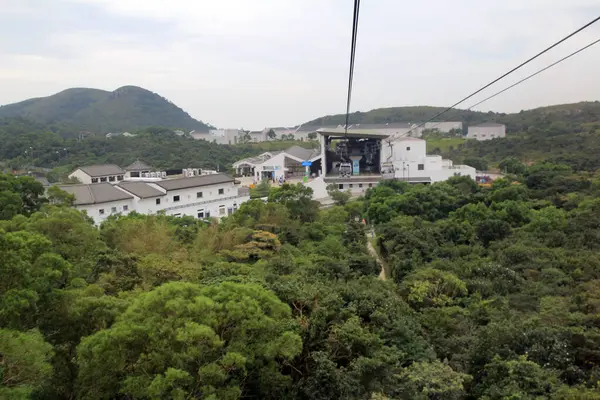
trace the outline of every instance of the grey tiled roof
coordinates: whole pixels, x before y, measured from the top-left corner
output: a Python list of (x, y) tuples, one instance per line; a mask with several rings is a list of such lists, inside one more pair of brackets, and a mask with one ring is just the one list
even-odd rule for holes
[[(376, 130), (383, 129), (409, 129), (419, 124), (415, 124), (400, 122), (395, 123), (371, 124), (353, 124), (349, 125), (349, 130), (354, 129), (372, 129)], [(338, 127), (342, 128), (345, 126), (341, 125)]]
[(309, 160), (319, 155), (320, 154), (320, 150), (309, 149), (298, 146), (293, 146), (286, 150), (285, 149), (285, 153), (302, 160), (305, 161)]
[(470, 127), (502, 127), (506, 125), (497, 123), (490, 122), (486, 123), (483, 123), (476, 125)]
[(174, 179), (169, 179), (153, 183), (168, 191), (211, 185), (234, 182), (233, 178), (224, 174), (211, 174), (207, 175)]
[(108, 183), (100, 183), (98, 184), (83, 184), (59, 186), (60, 189), (75, 196), (75, 200), (74, 205), (83, 205), (96, 204), (114, 201), (131, 199), (134, 197), (114, 187)]
[(153, 187), (146, 183), (142, 182), (120, 182), (117, 186), (136, 196), (140, 198), (149, 198), (154, 197), (163, 196), (165, 193)]
[(142, 161), (138, 160), (137, 160), (125, 168), (126, 171), (147, 171), (152, 169), (149, 165)]
[(106, 164), (102, 165), (95, 165), (80, 167), (78, 168), (87, 174), (92, 177), (97, 177), (111, 175), (121, 175), (126, 172), (118, 166), (114, 164)]

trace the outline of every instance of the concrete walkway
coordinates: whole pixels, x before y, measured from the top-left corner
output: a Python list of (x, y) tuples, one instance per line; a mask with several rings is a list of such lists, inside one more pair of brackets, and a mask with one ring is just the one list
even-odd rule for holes
[(367, 248), (369, 252), (375, 259), (380, 266), (381, 270), (379, 276), (379, 280), (387, 280), (388, 276), (387, 275), (386, 268), (385, 264), (379, 255), (376, 249), (375, 249), (371, 240), (376, 236), (373, 230), (370, 230), (367, 234)]

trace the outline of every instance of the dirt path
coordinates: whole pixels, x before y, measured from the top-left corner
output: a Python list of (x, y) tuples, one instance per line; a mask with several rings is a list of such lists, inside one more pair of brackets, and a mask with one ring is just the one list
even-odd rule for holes
[(379, 275), (379, 279), (382, 280), (386, 280), (388, 277), (386, 271), (385, 263), (382, 260), (379, 255), (377, 251), (374, 247), (372, 243), (371, 239), (375, 237), (374, 233), (375, 232), (371, 231), (367, 234), (368, 239), (367, 242), (367, 248), (369, 252), (375, 259), (380, 266), (381, 270)]

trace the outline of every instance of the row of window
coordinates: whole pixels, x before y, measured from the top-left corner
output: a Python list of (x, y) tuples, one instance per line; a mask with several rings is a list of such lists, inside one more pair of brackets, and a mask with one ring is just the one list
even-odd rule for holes
[[(118, 208), (116, 207), (111, 207), (111, 211), (110, 209), (111, 214), (114, 213), (118, 212)], [(128, 205), (123, 205), (122, 207), (122, 211), (124, 212), (128, 211)], [(99, 209), (99, 215), (104, 215), (105, 213), (105, 209)]]
[[(338, 186), (340, 190), (343, 190), (344, 188), (344, 184), (339, 184)], [(352, 189), (354, 186), (354, 184), (350, 184), (349, 183), (348, 188)], [(363, 188), (363, 184), (361, 183), (359, 183), (358, 186), (359, 188)], [(374, 185), (371, 183), (369, 183), (368, 186), (370, 188)]]
[[(180, 195), (177, 195), (173, 196), (173, 202), (179, 202), (180, 200)], [(197, 198), (203, 198), (203, 192), (197, 192), (196, 194)], [(217, 190), (219, 195), (223, 195), (225, 193), (223, 188)], [(160, 204), (160, 199), (157, 199), (157, 200), (156, 204)]]
[(93, 183), (104, 182), (109, 182), (122, 181), (124, 180), (124, 176), (123, 175), (120, 175), (116, 176), (112, 176), (96, 178), (91, 178), (91, 182)]

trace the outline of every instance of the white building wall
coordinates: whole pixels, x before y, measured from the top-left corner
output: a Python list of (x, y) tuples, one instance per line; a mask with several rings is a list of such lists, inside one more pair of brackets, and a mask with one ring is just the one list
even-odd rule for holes
[[(227, 216), (230, 210), (235, 210), (244, 202), (248, 200), (244, 197), (238, 197), (238, 187), (233, 182), (223, 184), (198, 187), (167, 191), (166, 195), (161, 198), (161, 208), (167, 215), (180, 216), (191, 216), (198, 217), (199, 210), (203, 210), (205, 216), (208, 211), (211, 217), (220, 217)], [(147, 202), (145, 207), (152, 208), (152, 204)], [(198, 197), (197, 192), (202, 192), (202, 197)], [(219, 194), (219, 189), (223, 189), (223, 194)], [(179, 201), (175, 201), (175, 196), (179, 196)]]
[(77, 169), (68, 176), (70, 178), (77, 178), (81, 183), (86, 184), (91, 184), (91, 177), (80, 169)]
[[(130, 212), (135, 211), (135, 204), (133, 199), (129, 199), (127, 200), (122, 200), (97, 204), (85, 205), (78, 205), (74, 207), (81, 211), (85, 211), (94, 221), (97, 226), (112, 215), (126, 215)], [(103, 210), (102, 215), (100, 210)]]
[(255, 167), (255, 178), (257, 181), (261, 179), (262, 173), (263, 171), (274, 172), (275, 180), (285, 176), (285, 153), (280, 153), (273, 157), (260, 164)]
[[(124, 180), (125, 173), (117, 175), (108, 175), (104, 176), (92, 177), (80, 169), (77, 169), (68, 176), (70, 178), (76, 177), (82, 184), (102, 183), (106, 182), (107, 183), (115, 184), (120, 182)], [(92, 179), (97, 179), (97, 182), (92, 182)], [(120, 181), (118, 178), (119, 176), (123, 177)]]
[(441, 132), (449, 132), (453, 129), (457, 129), (462, 130), (463, 125), (462, 122), (451, 121), (447, 121), (445, 122), (427, 122), (424, 127), (424, 129), (436, 129)]
[(472, 126), (468, 128), (467, 138), (474, 139), (482, 141), (487, 140), (491, 140), (497, 138), (502, 138), (506, 137), (506, 128), (503, 124), (502, 126)]

